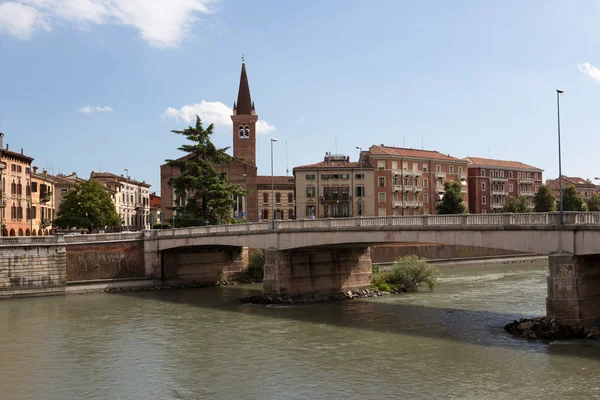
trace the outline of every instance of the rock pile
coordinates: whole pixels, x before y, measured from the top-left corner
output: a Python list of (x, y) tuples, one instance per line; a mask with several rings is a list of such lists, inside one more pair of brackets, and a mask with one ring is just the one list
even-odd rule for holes
[(333, 293), (328, 295), (317, 294), (305, 296), (277, 296), (265, 293), (241, 299), (241, 303), (262, 304), (304, 304), (322, 302), (348, 300), (358, 298), (372, 298), (379, 297), (390, 294), (390, 293), (377, 290), (363, 289), (359, 290)]
[(505, 331), (517, 336), (535, 340), (557, 340), (580, 339), (596, 339), (600, 338), (600, 331), (596, 329), (589, 329), (579, 326), (572, 326), (559, 324), (553, 319), (549, 319), (545, 317), (540, 318), (516, 320), (504, 326)]

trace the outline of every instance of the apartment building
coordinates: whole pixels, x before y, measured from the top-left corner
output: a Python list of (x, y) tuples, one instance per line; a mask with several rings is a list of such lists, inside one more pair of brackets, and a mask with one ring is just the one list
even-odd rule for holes
[(0, 163), (3, 167), (0, 169), (1, 187), (0, 208), (1, 215), (0, 232), (2, 236), (27, 236), (31, 235), (32, 228), (31, 209), (31, 165), (33, 158), (24, 155), (22, 148), (20, 153), (11, 151), (8, 144), (4, 148), (3, 141), (4, 134), (0, 132)]
[(468, 162), (469, 209), (471, 213), (496, 213), (501, 211), (508, 196), (518, 197), (525, 196), (528, 200), (530, 209), (534, 207), (533, 197), (543, 182), (542, 177), (543, 170), (539, 168), (519, 162), (475, 157), (468, 157), (464, 159)]
[(105, 186), (109, 192), (114, 203), (118, 214), (121, 219), (123, 229), (129, 230), (150, 229), (151, 220), (150, 215), (149, 189), (151, 185), (143, 181), (138, 181), (128, 176), (114, 174), (107, 172), (96, 172), (92, 171), (89, 178), (99, 182)]
[(273, 212), (275, 220), (291, 220), (295, 219), (294, 184), (294, 178), (287, 176), (274, 176), (272, 180), (272, 176), (257, 176), (257, 184), (259, 207), (258, 215), (260, 220), (264, 221), (273, 219)]
[(163, 222), (163, 216), (161, 210), (161, 197), (156, 194), (156, 192), (154, 192), (149, 195), (150, 209), (150, 224), (151, 226), (155, 224)]
[(364, 158), (359, 162), (351, 162), (349, 156), (326, 153), (323, 161), (313, 164), (295, 167), (293, 171), (295, 182), (296, 216), (298, 219), (313, 218), (334, 218), (364, 216), (373, 216), (375, 208), (373, 166)]
[(460, 182), (463, 195), (466, 201), (468, 193), (466, 180), (467, 176), (467, 161), (436, 151), (394, 147), (381, 144), (370, 147), (366, 156), (374, 169), (374, 189), (376, 196), (375, 214), (379, 216), (437, 214), (436, 205), (442, 198), (445, 191), (444, 186), (446, 182), (455, 181)]
[(31, 176), (31, 199), (32, 235), (36, 236), (48, 235), (52, 233), (52, 222), (55, 217), (56, 210), (54, 193), (56, 181), (44, 169), (41, 173), (36, 165), (34, 166)]
[(72, 172), (71, 174), (67, 175), (60, 173), (54, 176), (52, 175), (48, 175), (54, 182), (54, 200), (55, 210), (57, 214), (66, 194), (73, 189), (75, 185), (85, 182), (86, 180), (77, 176), (76, 172)]
[[(578, 193), (584, 201), (588, 201), (592, 194), (600, 192), (600, 187), (594, 184), (591, 180), (578, 177), (568, 177), (563, 175), (562, 179), (563, 191), (566, 186), (572, 185), (576, 187)], [(558, 200), (560, 193), (560, 183), (558, 178), (556, 179), (550, 179), (546, 180), (546, 185), (549, 186), (552, 192)]]

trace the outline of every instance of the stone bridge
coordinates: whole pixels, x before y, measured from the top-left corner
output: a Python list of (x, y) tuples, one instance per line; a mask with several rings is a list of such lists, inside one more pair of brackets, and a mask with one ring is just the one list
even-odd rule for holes
[[(247, 260), (247, 252), (239, 249), (255, 248), (266, 249), (264, 290), (281, 296), (344, 290), (368, 286), (371, 281), (371, 262), (368, 249), (370, 245), (411, 242), (477, 246), (538, 253), (549, 256), (547, 314), (562, 321), (589, 324), (600, 324), (600, 213), (567, 212), (564, 216), (564, 223), (560, 226), (558, 213), (496, 214), (366, 217), (353, 218), (286, 221), (145, 231), (134, 235), (143, 242), (144, 266), (147, 275), (161, 280), (173, 271), (197, 268), (207, 268), (214, 263), (220, 263), (237, 272)], [(100, 241), (122, 240), (124, 234), (88, 235), (64, 237), (66, 245)], [(18, 240), (49, 240), (45, 238), (19, 238)], [(3, 242), (16, 239), (3, 238)]]

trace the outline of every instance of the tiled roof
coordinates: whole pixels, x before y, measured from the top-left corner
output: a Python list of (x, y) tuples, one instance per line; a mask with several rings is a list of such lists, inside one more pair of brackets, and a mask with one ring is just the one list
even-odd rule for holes
[[(356, 162), (336, 160), (328, 160), (326, 161), (322, 161), (318, 163), (311, 164), (299, 166), (294, 167), (293, 170), (301, 170), (324, 169), (360, 169), (360, 163)], [(371, 169), (374, 167), (367, 162), (363, 162), (363, 169)]]
[(23, 154), (4, 149), (0, 149), (0, 158), (4, 155), (11, 156), (25, 161), (31, 163), (34, 159), (34, 158), (27, 156)]
[(134, 180), (134, 179), (121, 176), (107, 172), (96, 172), (92, 171), (90, 175), (90, 179), (105, 180), (113, 180), (123, 182), (128, 182), (137, 185), (141, 186), (150, 187), (151, 185), (147, 183)]
[[(586, 179), (579, 177), (568, 177), (563, 175), (562, 177), (564, 183), (568, 183), (576, 185), (586, 185), (592, 187), (596, 187), (596, 185), (592, 182)], [(546, 182), (550, 184), (554, 184), (558, 185), (559, 183), (559, 179), (557, 178), (555, 179), (550, 179)]]
[(86, 181), (85, 180), (81, 178), (75, 176), (74, 179), (69, 179), (65, 176), (60, 174), (55, 176), (48, 174), (48, 177), (55, 181), (55, 184), (60, 185), (73, 185), (82, 182)]
[(511, 161), (491, 159), (486, 158), (474, 157), (466, 157), (465, 160), (469, 161), (469, 165), (482, 166), (494, 167), (503, 168), (524, 170), (528, 170), (538, 172), (543, 172), (543, 170), (539, 168), (516, 161)]
[(398, 156), (408, 158), (433, 159), (443, 161), (451, 161), (461, 163), (467, 163), (463, 160), (452, 156), (448, 154), (443, 154), (437, 151), (412, 149), (410, 148), (402, 148), (380, 145), (373, 145), (369, 150), (370, 154), (375, 156), (380, 155)]
[[(293, 186), (294, 184), (294, 177), (286, 176), (274, 176), (274, 184), (277, 185), (289, 185)], [(257, 186), (260, 185), (271, 185), (272, 183), (272, 177), (270, 176), (257, 176)]]

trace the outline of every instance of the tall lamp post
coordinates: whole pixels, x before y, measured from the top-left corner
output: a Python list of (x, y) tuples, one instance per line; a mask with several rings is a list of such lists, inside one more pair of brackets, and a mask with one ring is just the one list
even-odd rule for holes
[(362, 150), (361, 146), (355, 146), (357, 147), (355, 148), (359, 150), (359, 161), (360, 167), (361, 187), (361, 194), (362, 200), (361, 198), (362, 211), (359, 216), (363, 216), (364, 212), (364, 178), (363, 171), (362, 154)]
[(563, 225), (563, 198), (562, 177), (561, 154), (561, 147), (560, 124), (560, 95), (565, 91), (557, 89), (557, 120), (558, 142), (558, 150), (559, 172), (559, 219), (560, 225)]
[(272, 229), (275, 229), (275, 224), (274, 205), (275, 201), (274, 196), (274, 178), (273, 157), (273, 143), (278, 141), (276, 140), (278, 139), (271, 138), (271, 167), (272, 183), (271, 187), (272, 191), (271, 199), (272, 209), (272, 213), (271, 217), (272, 223)]
[(244, 178), (244, 191), (245, 189), (244, 198), (244, 208), (243, 212), (245, 213), (244, 217), (245, 223), (246, 223), (250, 222), (248, 221), (247, 194), (248, 196), (247, 187), (247, 173), (242, 174), (242, 175)]

